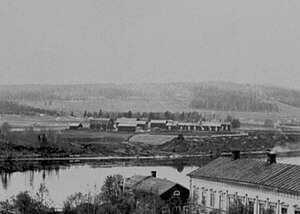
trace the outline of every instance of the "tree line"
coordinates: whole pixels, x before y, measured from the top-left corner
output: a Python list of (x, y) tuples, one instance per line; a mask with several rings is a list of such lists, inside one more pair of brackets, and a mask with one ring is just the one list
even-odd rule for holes
[(0, 113), (3, 114), (8, 114), (25, 115), (29, 115), (31, 116), (39, 114), (45, 114), (53, 116), (58, 116), (63, 114), (65, 113), (53, 110), (48, 110), (34, 107), (22, 104), (12, 101), (0, 101)]
[(83, 116), (83, 117), (106, 118), (110, 118), (115, 120), (118, 118), (126, 117), (127, 118), (142, 118), (152, 120), (169, 120), (180, 121), (191, 122), (206, 121), (215, 120), (232, 122), (233, 119), (231, 115), (229, 115), (225, 118), (222, 118), (219, 114), (215, 112), (205, 113), (200, 113), (196, 111), (188, 112), (172, 112), (168, 111), (162, 112), (133, 112), (130, 110), (127, 112), (121, 112), (103, 111), (101, 108), (98, 112), (94, 112), (84, 111)]

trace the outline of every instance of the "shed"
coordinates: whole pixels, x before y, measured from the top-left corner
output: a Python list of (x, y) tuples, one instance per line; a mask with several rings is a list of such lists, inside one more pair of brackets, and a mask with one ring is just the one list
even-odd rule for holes
[(73, 123), (69, 125), (69, 128), (73, 130), (77, 130), (83, 128), (83, 124), (81, 123)]

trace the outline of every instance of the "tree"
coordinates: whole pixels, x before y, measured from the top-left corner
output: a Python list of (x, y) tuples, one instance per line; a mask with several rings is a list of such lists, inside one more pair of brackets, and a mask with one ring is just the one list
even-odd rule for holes
[(11, 126), (8, 122), (4, 122), (2, 125), (1, 130), (2, 133), (7, 135), (8, 134), (9, 134), (11, 130)]
[(233, 119), (232, 122), (232, 128), (239, 128), (241, 124), (239, 120), (237, 119)]
[(128, 119), (129, 118), (132, 118), (132, 112), (129, 110), (127, 114)]
[(101, 108), (98, 113), (98, 118), (102, 118), (101, 117), (103, 114), (103, 112)]
[(274, 127), (274, 123), (273, 120), (269, 119), (266, 119), (264, 123), (265, 128), (266, 127), (273, 128)]

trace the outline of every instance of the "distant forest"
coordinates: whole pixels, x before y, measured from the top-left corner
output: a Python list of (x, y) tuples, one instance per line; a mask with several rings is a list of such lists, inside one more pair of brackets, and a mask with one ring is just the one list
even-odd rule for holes
[(276, 87), (269, 87), (257, 85), (229, 83), (215, 82), (202, 82), (200, 83), (182, 83), (138, 84), (125, 84), (121, 85), (109, 84), (65, 85), (34, 85), (12, 86), (0, 86), (0, 100), (9, 101), (17, 101), (21, 100), (32, 101), (51, 102), (55, 100), (65, 101), (76, 100), (95, 100), (99, 99), (120, 100), (146, 100), (151, 103), (151, 100), (158, 100), (171, 103), (185, 103), (192, 108), (196, 110), (242, 111), (251, 112), (279, 112), (279, 104), (282, 104), (294, 107), (300, 107), (300, 91), (296, 90)]
[(53, 116), (57, 116), (63, 114), (56, 111), (37, 108), (32, 107), (27, 105), (22, 105), (12, 101), (0, 101), (0, 113), (3, 114), (7, 114), (26, 115), (31, 115), (31, 116), (39, 114), (45, 114)]

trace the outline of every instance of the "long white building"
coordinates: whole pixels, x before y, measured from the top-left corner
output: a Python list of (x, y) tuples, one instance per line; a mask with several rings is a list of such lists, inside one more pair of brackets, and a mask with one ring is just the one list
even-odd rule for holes
[[(247, 209), (246, 213), (253, 214), (263, 214), (267, 213), (282, 214), (300, 214), (300, 165), (276, 163), (276, 154), (268, 154), (268, 160), (264, 161), (248, 159), (239, 159), (239, 153), (235, 153), (234, 157), (221, 157), (198, 169), (188, 174), (190, 178), (190, 191), (192, 199), (201, 207), (204, 207), (208, 213), (214, 210), (218, 213), (228, 213), (229, 210), (233, 211), (238, 210), (242, 207)], [(242, 211), (238, 211), (237, 213), (242, 213)]]

